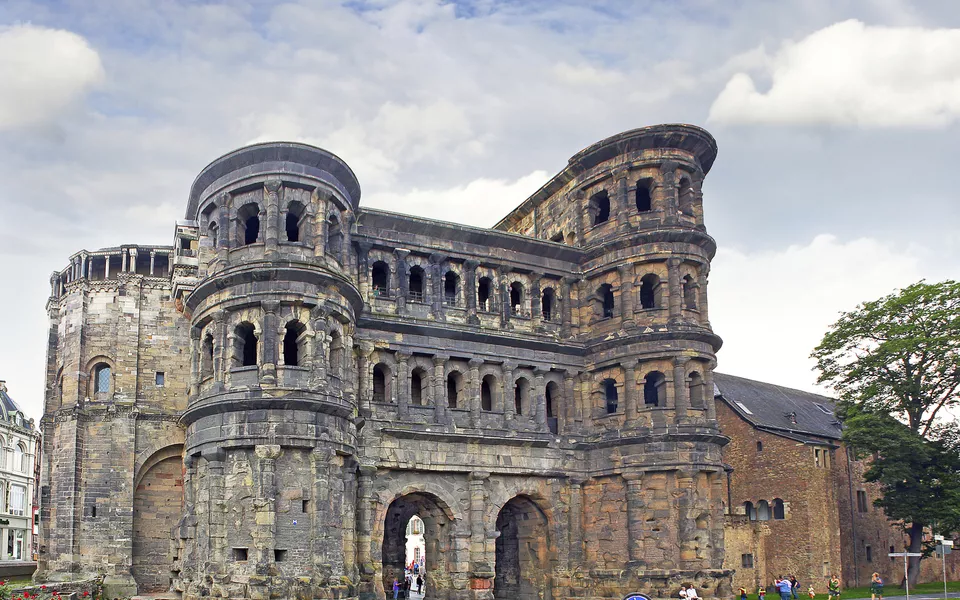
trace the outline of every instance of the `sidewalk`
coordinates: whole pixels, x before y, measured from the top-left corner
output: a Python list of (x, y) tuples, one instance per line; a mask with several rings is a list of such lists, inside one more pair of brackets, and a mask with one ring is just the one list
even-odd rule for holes
[[(910, 600), (943, 600), (944, 596), (942, 591), (938, 594), (934, 592), (923, 592), (915, 595), (911, 590), (910, 596)], [(898, 595), (883, 595), (884, 600), (906, 600), (906, 596), (902, 594), (902, 590), (898, 589), (897, 590)], [(960, 592), (948, 592), (947, 597), (950, 598), (960, 598)]]

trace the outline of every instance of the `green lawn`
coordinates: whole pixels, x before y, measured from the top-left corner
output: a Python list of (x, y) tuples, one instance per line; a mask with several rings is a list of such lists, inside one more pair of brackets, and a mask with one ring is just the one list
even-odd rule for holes
[[(853, 588), (841, 589), (841, 600), (861, 599), (871, 597), (869, 585)], [(924, 583), (910, 589), (911, 594), (934, 594), (943, 592), (943, 583), (938, 581), (933, 583)], [(884, 596), (903, 596), (905, 593), (903, 589), (897, 585), (899, 581), (893, 584), (887, 583), (884, 587)], [(815, 591), (822, 593), (816, 593), (815, 600), (828, 600), (828, 596), (825, 591), (826, 582), (820, 587), (815, 587)], [(960, 592), (960, 581), (948, 582), (947, 581), (947, 592)], [(768, 588), (765, 600), (780, 600), (779, 594), (771, 594)], [(748, 600), (758, 600), (757, 594), (748, 594)], [(805, 593), (800, 595), (802, 600), (809, 600), (809, 596)]]

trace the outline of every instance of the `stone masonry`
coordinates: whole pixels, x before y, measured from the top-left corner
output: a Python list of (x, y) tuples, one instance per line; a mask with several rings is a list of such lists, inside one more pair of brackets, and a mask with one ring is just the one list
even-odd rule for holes
[(707, 276), (717, 246), (704, 228), (701, 186), (716, 157), (716, 143), (705, 130), (685, 125), (660, 125), (614, 135), (576, 154), (562, 171), (491, 229), (468, 227), (360, 207), (360, 185), (347, 164), (326, 150), (295, 143), (258, 144), (230, 152), (207, 166), (194, 181), (172, 247), (123, 246), (76, 254), (51, 280), (42, 484), (42, 547), (38, 579), (56, 580), (102, 573), (112, 595), (173, 589), (183, 597), (381, 599), (403, 567), (404, 531), (414, 514), (424, 521), (428, 597), (447, 600), (618, 599), (632, 591), (667, 599), (684, 583), (694, 583), (705, 598), (730, 596), (731, 571), (724, 568), (725, 471), (713, 391), (714, 356), (721, 343), (708, 321)]

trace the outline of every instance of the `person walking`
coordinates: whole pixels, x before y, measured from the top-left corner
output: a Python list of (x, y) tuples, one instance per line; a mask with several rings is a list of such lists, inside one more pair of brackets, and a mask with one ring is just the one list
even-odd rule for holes
[(393, 582), (392, 588), (393, 594), (393, 599), (396, 600), (400, 597), (399, 596), (400, 586), (398, 580), (395, 578)]
[(789, 578), (791, 586), (791, 591), (793, 600), (799, 600), (799, 596), (798, 594), (800, 585), (797, 579), (793, 574)]
[(740, 600), (747, 600), (747, 591), (745, 587), (741, 586), (739, 589)]
[(423, 589), (424, 581), (422, 575), (418, 575), (417, 578), (417, 585), (418, 593), (423, 594)]
[(792, 584), (788, 579), (782, 578), (777, 582), (778, 593), (780, 594), (781, 600), (790, 600), (792, 591)]
[(836, 574), (833, 574), (828, 584), (828, 600), (840, 600), (840, 581)]
[(883, 600), (883, 587), (884, 583), (878, 572), (874, 572), (872, 575), (870, 588), (872, 600)]
[(765, 600), (766, 590), (765, 586), (761, 584), (760, 584), (757, 591), (758, 597), (759, 600)]

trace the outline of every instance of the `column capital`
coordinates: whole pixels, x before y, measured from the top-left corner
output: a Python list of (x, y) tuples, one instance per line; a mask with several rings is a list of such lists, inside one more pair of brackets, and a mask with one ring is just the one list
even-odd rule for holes
[(584, 483), (588, 482), (591, 478), (576, 477), (572, 477), (567, 480), (571, 487), (577, 488), (582, 487)]
[(485, 360), (477, 358), (473, 358), (468, 361), (469, 368), (473, 369), (477, 369), (484, 364)]
[(411, 352), (405, 351), (395, 351), (395, 357), (398, 362), (402, 362), (404, 363), (408, 361), (412, 356)]
[(691, 358), (683, 356), (679, 356), (672, 359), (672, 363), (674, 367), (681, 367), (685, 366), (690, 359)]
[(198, 341), (201, 337), (202, 330), (198, 327), (195, 326), (190, 328), (190, 338), (195, 341)]
[(400, 248), (395, 248), (394, 252), (398, 260), (405, 260), (410, 253), (410, 249)]
[(376, 475), (378, 468), (374, 465), (365, 464), (361, 464), (358, 468), (361, 476), (372, 477)]
[(631, 472), (627, 473), (622, 473), (621, 477), (629, 483), (635, 482), (642, 481), (644, 474), (643, 472)]
[(275, 314), (279, 311), (280, 303), (278, 300), (267, 300), (261, 302), (261, 306), (266, 314)]
[(368, 241), (353, 240), (355, 244), (364, 257), (366, 256), (373, 247), (373, 243)]
[(450, 359), (450, 355), (433, 355), (432, 359), (434, 366), (445, 366)]
[(504, 371), (513, 371), (517, 369), (518, 368), (518, 364), (514, 362), (506, 361), (502, 363), (502, 367)]
[(533, 372), (536, 379), (537, 378), (542, 378), (551, 370), (548, 368), (536, 367)]
[(279, 190), (282, 185), (281, 179), (276, 178), (272, 178), (264, 181), (264, 188), (270, 193), (276, 194)]
[(442, 263), (447, 260), (448, 256), (440, 253), (432, 253), (429, 257), (429, 261), (431, 264), (438, 265)]
[(364, 340), (360, 340), (358, 344), (356, 344), (360, 351), (361, 356), (368, 357), (374, 352), (375, 346), (372, 342)]
[(463, 263), (466, 270), (474, 270), (479, 267), (480, 263), (477, 259), (468, 259)]
[(471, 482), (482, 482), (490, 477), (491, 473), (482, 471), (472, 471), (469, 475)]
[(683, 262), (681, 258), (677, 257), (671, 257), (666, 260), (669, 267), (677, 267)]

